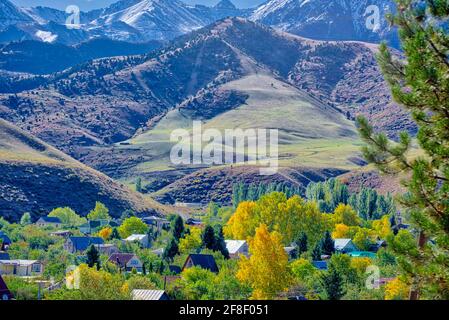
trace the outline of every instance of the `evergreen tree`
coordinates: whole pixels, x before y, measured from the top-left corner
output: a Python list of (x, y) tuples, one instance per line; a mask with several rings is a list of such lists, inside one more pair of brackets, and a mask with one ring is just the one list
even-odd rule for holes
[(184, 231), (185, 229), (183, 219), (182, 220), (181, 216), (177, 215), (173, 221), (172, 224), (172, 233), (174, 238), (178, 241), (184, 235)]
[(100, 256), (98, 251), (95, 245), (91, 245), (87, 251), (86, 252), (87, 261), (86, 261), (88, 266), (91, 268), (95, 265), (97, 266), (97, 269), (99, 269), (100, 265)]
[[(407, 133), (401, 133), (397, 142), (391, 142), (385, 134), (376, 134), (366, 119), (358, 117), (358, 125), (361, 136), (367, 144), (362, 150), (368, 162), (375, 163), (382, 172), (389, 174), (409, 173), (411, 178), (404, 183), (408, 190), (399, 200), (410, 216), (410, 222), (417, 231), (417, 247), (411, 248), (399, 244), (391, 246), (397, 256), (408, 283), (411, 287), (410, 298), (415, 299), (422, 297), (428, 299), (449, 299), (449, 264), (447, 256), (449, 249), (449, 185), (449, 38), (447, 20), (449, 16), (449, 6), (447, 1), (431, 0), (396, 0), (399, 10), (389, 17), (393, 25), (398, 26), (405, 60), (394, 55), (385, 44), (381, 46), (378, 60), (385, 78), (391, 88), (393, 98), (409, 112), (418, 126), (417, 141), (425, 156), (420, 157), (408, 157), (412, 139)], [(400, 231), (397, 236), (404, 236)], [(428, 240), (432, 237), (432, 245)]]
[(171, 238), (164, 251), (164, 253), (163, 255), (165, 260), (172, 261), (177, 254), (179, 254), (179, 249), (178, 244), (175, 238)]
[(332, 255), (335, 251), (335, 243), (331, 236), (330, 232), (328, 231), (327, 230), (324, 237), (320, 242), (320, 250), (322, 254), (327, 255)]
[(321, 276), (320, 281), (325, 293), (328, 300), (340, 300), (344, 296), (345, 292), (343, 286), (343, 278), (338, 271), (334, 268), (330, 268), (326, 273)]
[(114, 239), (121, 239), (120, 235), (117, 229), (118, 228), (113, 228), (111, 235), (111, 237), (109, 238)]
[(221, 252), (225, 259), (229, 259), (230, 257), (228, 249), (227, 249), (225, 241), (223, 232), (223, 228), (220, 226), (217, 233), (216, 240), (216, 250)]
[(203, 247), (204, 247), (211, 250), (216, 250), (216, 241), (214, 229), (210, 226), (208, 226), (210, 225), (206, 226), (202, 235), (202, 237)]
[(307, 234), (303, 232), (302, 232), (297, 242), (298, 250), (298, 255), (300, 255), (305, 252), (307, 252), (308, 248), (308, 241)]
[(158, 270), (159, 274), (163, 274), (163, 273), (165, 269), (165, 265), (163, 261), (161, 259)]
[(314, 248), (312, 251), (312, 259), (315, 261), (321, 261), (321, 257), (322, 253), (321, 250), (321, 246), (319, 242)]

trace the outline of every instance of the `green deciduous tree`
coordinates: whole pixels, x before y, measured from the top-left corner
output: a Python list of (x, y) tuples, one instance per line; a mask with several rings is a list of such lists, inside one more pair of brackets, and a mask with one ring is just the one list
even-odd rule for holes
[(133, 234), (146, 234), (148, 230), (148, 226), (140, 219), (136, 217), (131, 217), (123, 221), (122, 225), (118, 227), (118, 231), (120, 235), (122, 238), (126, 238)]
[(109, 219), (110, 219), (109, 212), (108, 208), (102, 203), (97, 201), (95, 205), (95, 207), (92, 211), (91, 210), (87, 216), (88, 219), (90, 220)]
[(86, 219), (82, 217), (79, 216), (75, 211), (68, 207), (64, 207), (62, 208), (57, 208), (51, 211), (48, 215), (50, 217), (56, 217), (60, 219), (61, 223), (67, 226), (74, 227), (79, 226), (85, 223)]
[(32, 223), (31, 218), (31, 216), (29, 212), (25, 212), (22, 216), (20, 222), (21, 225), (27, 225)]

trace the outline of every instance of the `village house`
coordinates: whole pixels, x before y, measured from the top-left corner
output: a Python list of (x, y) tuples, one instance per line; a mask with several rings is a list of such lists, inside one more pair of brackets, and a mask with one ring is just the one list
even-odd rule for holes
[(143, 269), (143, 265), (141, 261), (135, 254), (127, 253), (114, 253), (116, 254), (112, 254), (109, 258), (108, 261), (116, 265), (122, 270), (127, 272), (131, 272), (134, 268), (138, 273), (142, 273)]
[(10, 245), (11, 245), (11, 241), (10, 239), (4, 232), (0, 231), (0, 251), (2, 251), (7, 250)]
[(72, 235), (72, 232), (69, 230), (58, 230), (60, 231), (51, 232), (50, 235), (51, 236), (67, 238)]
[(129, 242), (133, 242), (137, 243), (143, 248), (149, 248), (150, 244), (149, 238), (148, 235), (144, 234), (133, 234), (131, 235), (122, 241)]
[(225, 240), (227, 250), (228, 250), (231, 259), (239, 258), (240, 254), (241, 255), (248, 257), (249, 255), (249, 248), (246, 240)]
[(368, 250), (368, 251), (376, 253), (382, 248), (384, 248), (388, 245), (387, 244), (385, 240), (377, 240), (375, 243), (371, 244)]
[(358, 251), (358, 249), (352, 241), (351, 239), (334, 239), (334, 247), (336, 252), (341, 253), (348, 253), (354, 251)]
[(6, 252), (0, 251), (0, 260), (10, 260), (10, 257), (8, 253)]
[(354, 257), (360, 258), (364, 257), (372, 259), (376, 258), (376, 254), (372, 252), (366, 251), (352, 251), (347, 253), (349, 256)]
[(152, 300), (153, 301), (170, 300), (168, 296), (164, 290), (149, 290), (136, 289), (132, 290), (132, 299), (135, 300), (144, 300), (148, 301)]
[(47, 227), (49, 226), (57, 228), (61, 227), (62, 223), (60, 219), (56, 217), (41, 217), (35, 222), (36, 226), (41, 227)]
[(150, 226), (155, 226), (159, 232), (163, 229), (165, 229), (169, 228), (170, 224), (170, 222), (166, 219), (156, 216), (150, 216), (146, 217), (143, 217), (141, 220), (145, 223)]
[(157, 248), (159, 249), (152, 250), (152, 253), (158, 256), (158, 257), (162, 257), (164, 253), (164, 250), (166, 249), (162, 248)]
[(182, 268), (182, 271), (192, 267), (200, 267), (200, 268), (208, 270), (215, 273), (218, 273), (219, 271), (218, 267), (215, 260), (213, 256), (209, 254), (190, 254), (187, 258)]
[(182, 271), (182, 270), (179, 266), (173, 265), (169, 265), (169, 272), (173, 275), (179, 275)]
[(100, 229), (104, 227), (109, 226), (109, 220), (105, 219), (100, 219), (102, 220), (90, 220), (84, 224), (78, 227), (81, 233), (88, 235), (94, 233)]
[(109, 256), (115, 253), (118, 253), (119, 251), (119, 250), (115, 244), (97, 244), (99, 245), (95, 245), (95, 246), (98, 250), (100, 254), (104, 255)]
[(14, 297), (1, 276), (0, 274), (0, 300), (5, 301), (14, 299)]
[(289, 259), (296, 259), (298, 254), (298, 250), (296, 246), (286, 246), (288, 247), (284, 247), (284, 250), (286, 254), (287, 254)]
[(102, 238), (98, 237), (69, 237), (64, 244), (64, 248), (67, 252), (71, 253), (82, 252), (86, 250), (92, 245), (100, 245), (104, 244), (104, 240)]
[(36, 260), (0, 260), (0, 275), (14, 275), (22, 277), (29, 276), (42, 276), (44, 269), (43, 265), (40, 261)]

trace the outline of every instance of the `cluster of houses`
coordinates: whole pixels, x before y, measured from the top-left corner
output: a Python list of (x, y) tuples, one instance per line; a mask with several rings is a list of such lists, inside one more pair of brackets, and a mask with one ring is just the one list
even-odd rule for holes
[[(92, 220), (78, 227), (83, 236), (73, 236), (73, 232), (69, 230), (60, 230), (49, 233), (56, 237), (63, 237), (65, 240), (63, 249), (72, 254), (83, 255), (93, 244), (100, 254), (109, 256), (108, 262), (114, 264), (123, 272), (131, 272), (144, 273), (144, 265), (137, 255), (130, 253), (121, 253), (116, 245), (105, 243), (103, 239), (91, 235), (106, 226), (115, 227), (120, 226), (120, 221), (112, 220)], [(4, 233), (0, 231), (0, 299), (9, 299), (13, 296), (6, 287), (1, 275), (14, 275), (22, 277), (34, 277), (43, 276), (44, 266), (39, 260), (23, 260), (17, 259), (11, 260), (7, 252), (8, 248), (11, 244), (10, 238)], [(182, 267), (170, 265), (169, 272), (176, 278), (183, 270), (193, 267), (199, 267), (215, 273), (220, 272), (213, 256), (208, 254), (190, 254), (186, 259)], [(385, 241), (380, 240), (371, 246), (368, 251), (360, 251), (351, 239), (334, 239), (335, 252), (347, 254), (353, 257), (366, 257), (373, 258), (378, 250), (386, 245)], [(241, 240), (224, 240), (231, 259), (238, 259), (241, 255), (249, 257), (249, 249), (247, 241)], [(167, 300), (169, 296), (162, 290), (133, 290), (132, 295), (134, 300)], [(150, 248), (151, 244), (148, 234), (133, 234), (122, 241), (136, 243), (143, 248)], [(169, 221), (161, 217), (152, 216), (142, 218), (143, 222), (160, 230), (169, 226)], [(59, 219), (54, 217), (41, 217), (35, 224), (40, 227), (52, 227), (56, 229), (64, 227)], [(327, 262), (329, 257), (323, 255), (319, 261), (313, 261), (313, 265), (320, 270), (327, 270)], [(296, 244), (283, 248), (290, 258), (295, 259), (297, 249)], [(157, 255), (163, 255), (163, 248), (151, 251)], [(190, 219), (188, 225), (197, 225), (202, 222)]]

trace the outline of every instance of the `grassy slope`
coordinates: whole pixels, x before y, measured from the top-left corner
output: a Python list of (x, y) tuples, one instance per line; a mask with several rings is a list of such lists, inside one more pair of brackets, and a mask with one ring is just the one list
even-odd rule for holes
[[(266, 74), (254, 74), (223, 85), (221, 89), (239, 91), (249, 95), (247, 102), (236, 109), (221, 114), (203, 123), (203, 131), (210, 128), (219, 129), (222, 133), (226, 129), (275, 128), (279, 129), (279, 145), (280, 165), (288, 167), (303, 166), (309, 166), (323, 168), (327, 167), (349, 169), (356, 167), (348, 158), (358, 154), (360, 143), (353, 123), (349, 121), (339, 112), (314, 100), (299, 90)], [(169, 159), (169, 153), (173, 144), (170, 140), (170, 133), (175, 129), (182, 128), (190, 130), (192, 125), (192, 119), (185, 115), (182, 109), (173, 109), (150, 130), (127, 141), (130, 145), (123, 146), (124, 149), (135, 147), (142, 149), (148, 154), (152, 156), (152, 160), (140, 164), (135, 168), (137, 176), (140, 172), (149, 172), (173, 169)]]
[(140, 212), (164, 211), (163, 206), (132, 191), (101, 173), (82, 164), (54, 148), (0, 118), (0, 171), (2, 175), (2, 182), (0, 186), (0, 208), (2, 215), (14, 221), (25, 211), (29, 211), (36, 217), (45, 213), (57, 206), (70, 206), (82, 214), (86, 214), (93, 206), (95, 201), (99, 200), (109, 205), (112, 215), (120, 215), (122, 211), (128, 208)]

